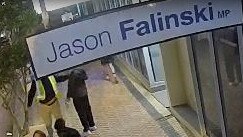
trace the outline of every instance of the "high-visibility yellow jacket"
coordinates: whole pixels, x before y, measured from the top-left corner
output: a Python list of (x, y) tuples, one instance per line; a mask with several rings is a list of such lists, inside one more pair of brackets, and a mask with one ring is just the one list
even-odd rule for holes
[[(38, 102), (40, 100), (44, 100), (46, 97), (46, 93), (43, 85), (41, 81), (42, 80), (39, 80), (37, 81), (39, 90), (38, 89), (39, 93), (37, 97)], [(63, 96), (62, 95), (58, 90), (57, 85), (57, 83), (54, 76), (49, 76), (48, 78), (50, 81), (52, 86), (57, 98), (59, 99)]]

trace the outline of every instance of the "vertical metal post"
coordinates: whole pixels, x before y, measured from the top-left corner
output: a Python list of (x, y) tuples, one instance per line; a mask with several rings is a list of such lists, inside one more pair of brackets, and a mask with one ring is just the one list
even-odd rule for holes
[(187, 37), (187, 45), (189, 57), (191, 69), (192, 76), (194, 89), (195, 89), (195, 95), (197, 107), (197, 112), (198, 118), (201, 134), (202, 136), (206, 136), (206, 127), (204, 117), (204, 110), (202, 98), (202, 94), (200, 92), (200, 87), (198, 82), (199, 82), (198, 78), (199, 72), (198, 72), (196, 63), (197, 63), (195, 58), (195, 50), (192, 44), (192, 40), (191, 37)]
[(222, 137), (227, 137), (226, 128), (226, 124), (224, 112), (224, 107), (222, 101), (223, 99), (224, 101), (222, 94), (222, 86), (221, 81), (222, 81), (219, 68), (219, 61), (217, 53), (215, 50), (217, 49), (216, 46), (217, 45), (214, 45), (213, 37), (213, 33), (211, 31), (209, 34), (209, 40), (210, 50), (209, 50), (211, 55), (212, 59), (211, 58), (212, 63), (214, 70), (213, 68), (213, 73), (216, 94), (217, 108), (217, 112), (218, 112), (221, 125), (221, 127)]
[(42, 16), (42, 22), (44, 25), (45, 29), (49, 28), (49, 17), (48, 13), (46, 9), (45, 2), (44, 0), (39, 0), (42, 13), (41, 12)]
[(239, 49), (240, 59), (241, 72), (242, 78), (243, 76), (243, 37), (242, 30), (242, 26), (237, 26), (238, 42)]

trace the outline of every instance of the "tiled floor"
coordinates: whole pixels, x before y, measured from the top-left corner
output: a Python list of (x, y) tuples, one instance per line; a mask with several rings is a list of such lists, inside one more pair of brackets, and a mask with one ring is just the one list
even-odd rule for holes
[[(100, 66), (95, 63), (92, 65), (86, 67), (90, 69), (86, 69), (89, 76), (89, 80), (87, 82), (89, 93), (90, 100), (94, 116), (98, 129), (96, 133), (90, 137), (152, 137), (156, 137), (167, 136), (157, 123), (153, 119), (133, 96), (129, 92), (121, 81), (119, 84), (113, 84), (108, 81), (103, 80), (102, 70), (101, 66)], [(71, 116), (67, 116), (67, 120), (69, 125), (77, 129), (81, 129), (81, 126), (73, 109), (69, 111), (71, 111), (73, 115)]]
[[(123, 82), (120, 80), (119, 84), (113, 84), (108, 81), (103, 80), (102, 69), (100, 65), (96, 62), (88, 65), (84, 67), (87, 72), (89, 79), (87, 80), (87, 84), (90, 101), (92, 108), (94, 117), (98, 130), (92, 135), (89, 137), (168, 137), (166, 136), (174, 137), (173, 134), (169, 134), (166, 132), (164, 130), (158, 122), (154, 120), (146, 110), (137, 100), (130, 92), (125, 86)], [(67, 125), (76, 129), (82, 134), (82, 128), (81, 124), (72, 104), (71, 103), (69, 107), (64, 105), (62, 100), (62, 109), (65, 120), (66, 118)], [(61, 90), (66, 91), (66, 82), (59, 86)], [(172, 127), (163, 127), (166, 128), (173, 128)], [(174, 132), (176, 130), (170, 130)], [(173, 122), (174, 121), (168, 121)]]

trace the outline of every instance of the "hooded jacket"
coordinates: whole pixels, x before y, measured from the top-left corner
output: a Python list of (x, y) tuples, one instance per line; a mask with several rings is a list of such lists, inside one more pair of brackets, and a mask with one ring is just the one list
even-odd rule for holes
[(71, 98), (82, 97), (87, 95), (87, 90), (85, 80), (89, 79), (88, 78), (85, 71), (82, 69), (76, 69), (72, 71), (69, 77), (68, 85), (68, 89), (67, 98)]

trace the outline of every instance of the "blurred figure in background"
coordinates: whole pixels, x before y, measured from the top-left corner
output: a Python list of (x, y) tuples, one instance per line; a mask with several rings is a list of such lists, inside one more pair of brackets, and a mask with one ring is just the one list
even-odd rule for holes
[(105, 79), (111, 81), (113, 83), (117, 84), (118, 82), (115, 71), (115, 69), (112, 63), (113, 62), (113, 58), (110, 56), (106, 56), (100, 59), (101, 63), (102, 67), (103, 65), (103, 70), (105, 74)]

